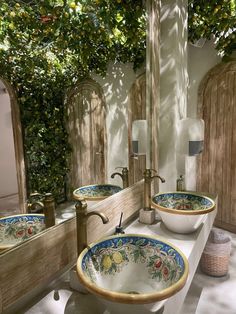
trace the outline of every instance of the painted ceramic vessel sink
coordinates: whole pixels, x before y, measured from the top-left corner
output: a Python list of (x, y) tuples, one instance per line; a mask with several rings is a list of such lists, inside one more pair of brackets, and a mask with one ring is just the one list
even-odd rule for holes
[(80, 255), (77, 262), (77, 273), (82, 284), (92, 293), (114, 304), (120, 303), (132, 305), (141, 305), (161, 301), (177, 293), (185, 284), (188, 273), (188, 263), (183, 253), (171, 244), (156, 237), (138, 234), (128, 234), (126, 235), (116, 235), (105, 238), (96, 243), (89, 245)]
[(44, 219), (44, 215), (40, 214), (20, 214), (18, 215), (8, 216), (0, 219), (0, 250), (10, 248), (15, 245), (23, 241), (40, 232), (45, 229)]
[(73, 192), (73, 197), (76, 199), (83, 198), (87, 200), (101, 200), (106, 198), (122, 190), (122, 188), (118, 186), (109, 184), (95, 184), (93, 185), (83, 186), (77, 189)]
[(162, 221), (169, 230), (179, 233), (189, 233), (193, 232), (198, 229), (201, 224), (205, 218), (205, 215), (215, 209), (215, 202), (210, 198), (196, 193), (184, 192), (169, 192), (165, 193), (160, 193), (152, 197), (152, 203), (161, 217)]

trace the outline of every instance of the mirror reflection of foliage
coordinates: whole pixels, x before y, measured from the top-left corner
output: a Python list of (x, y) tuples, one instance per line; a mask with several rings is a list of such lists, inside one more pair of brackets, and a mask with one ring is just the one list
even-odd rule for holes
[(27, 170), (28, 193), (37, 190), (41, 192), (52, 192), (58, 199), (63, 191), (66, 176), (68, 172), (68, 160), (70, 153), (65, 126), (65, 115), (63, 102), (66, 90), (79, 79), (90, 76), (93, 72), (104, 76), (109, 62), (133, 63), (134, 70), (139, 68), (145, 60), (146, 20), (146, 15), (142, 0), (97, 0), (93, 1), (89, 0), (72, 1), (68, 0), (1, 0), (0, 15), (0, 75), (11, 83), (15, 88), (20, 107), (24, 134), (24, 141)]
[(208, 1), (202, 0), (190, 0), (188, 6), (189, 18), (188, 22), (189, 28), (189, 40), (193, 42), (201, 38), (211, 39), (212, 37), (214, 41), (216, 49), (222, 57), (226, 57), (230, 56), (233, 51), (236, 50), (236, 2), (235, 0), (212, 0)]

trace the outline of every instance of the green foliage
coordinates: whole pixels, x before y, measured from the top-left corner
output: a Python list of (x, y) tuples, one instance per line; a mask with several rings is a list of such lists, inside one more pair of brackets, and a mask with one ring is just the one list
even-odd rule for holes
[(68, 158), (70, 153), (65, 126), (65, 110), (63, 102), (66, 90), (79, 79), (90, 76), (92, 71), (103, 76), (106, 72), (109, 61), (120, 62), (132, 62), (135, 70), (145, 61), (146, 19), (146, 13), (141, 0), (134, 1), (130, 0), (74, 0), (0, 0), (0, 76), (8, 80), (15, 89), (20, 107), (24, 136), (25, 157), (27, 166), (28, 193), (37, 190), (41, 192), (52, 192), (58, 199), (62, 193), (68, 169)]
[(189, 11), (189, 18), (188, 22), (189, 28), (189, 40), (192, 42), (201, 38), (209, 39), (213, 38), (215, 42), (215, 47), (221, 56), (230, 56), (232, 52), (236, 49), (236, 1), (234, 0), (212, 0), (208, 1), (202, 0), (191, 0), (188, 7)]

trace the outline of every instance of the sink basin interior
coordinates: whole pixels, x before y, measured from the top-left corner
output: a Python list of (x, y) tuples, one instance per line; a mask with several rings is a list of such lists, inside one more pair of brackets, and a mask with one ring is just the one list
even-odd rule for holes
[(77, 271), (80, 280), (89, 291), (99, 296), (108, 300), (123, 303), (145, 304), (162, 300), (174, 294), (182, 288), (186, 282), (188, 271), (188, 262), (182, 253), (172, 245), (155, 237), (144, 235), (127, 234), (127, 235), (112, 236), (90, 246), (81, 253), (77, 262)]
[(88, 200), (100, 200), (110, 196), (116, 193), (121, 191), (123, 189), (119, 186), (108, 184), (95, 184), (93, 185), (83, 186), (75, 190), (74, 189), (73, 196), (75, 199), (84, 198)]
[(200, 226), (203, 222), (206, 217), (206, 214), (214, 210), (215, 208), (215, 202), (211, 198), (196, 193), (184, 192), (169, 192), (165, 193), (160, 193), (152, 197), (152, 204), (156, 209), (166, 227), (170, 230), (174, 232), (182, 234), (189, 233), (196, 231)]
[(0, 249), (6, 249), (11, 247), (23, 241), (40, 232), (45, 229), (44, 218), (44, 214), (20, 214), (18, 215), (8, 216), (0, 219)]
[(208, 197), (196, 194), (185, 192), (169, 192), (167, 193), (160, 193), (156, 195), (152, 198), (154, 205), (156, 205), (159, 210), (168, 211), (178, 211), (178, 213), (189, 214), (201, 214), (209, 212), (214, 209), (215, 205), (214, 201)]

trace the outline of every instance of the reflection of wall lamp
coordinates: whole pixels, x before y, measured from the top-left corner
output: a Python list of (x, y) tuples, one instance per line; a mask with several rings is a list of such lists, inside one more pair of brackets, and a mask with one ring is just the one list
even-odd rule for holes
[(135, 155), (145, 155), (147, 151), (147, 120), (134, 120), (132, 124), (132, 150)]
[(177, 140), (177, 151), (181, 154), (185, 154), (189, 156), (194, 156), (199, 154), (203, 151), (204, 141), (204, 122), (202, 119), (186, 118), (179, 121), (179, 132)]

